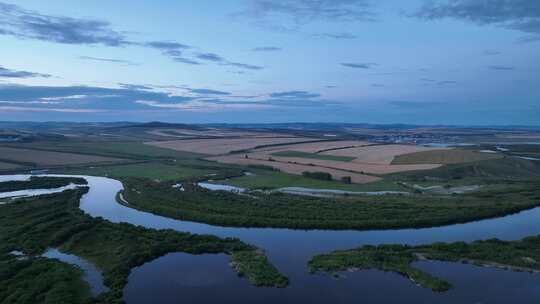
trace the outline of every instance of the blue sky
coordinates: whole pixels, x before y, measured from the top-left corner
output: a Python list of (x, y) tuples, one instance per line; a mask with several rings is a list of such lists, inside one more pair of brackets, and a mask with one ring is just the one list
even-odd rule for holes
[(411, 1), (326, 0), (128, 1), (75, 1), (0, 0), (0, 120), (151, 121), (155, 120), (190, 123), (223, 122), (364, 122), (371, 123), (540, 125), (540, 0), (469, 0)]

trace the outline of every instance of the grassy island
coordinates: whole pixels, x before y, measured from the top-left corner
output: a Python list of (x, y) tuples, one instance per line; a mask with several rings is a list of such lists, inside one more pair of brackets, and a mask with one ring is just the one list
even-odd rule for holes
[(451, 287), (450, 283), (435, 277), (415, 267), (411, 263), (425, 259), (432, 260), (469, 263), (481, 266), (495, 267), (518, 271), (523, 271), (540, 273), (540, 236), (532, 236), (519, 241), (503, 241), (494, 239), (469, 243), (460, 242), (452, 243), (436, 243), (429, 245), (416, 246), (396, 245), (364, 246), (356, 249), (337, 251), (327, 254), (317, 255), (308, 262), (310, 272), (335, 272), (347, 270), (359, 270), (372, 268), (384, 271), (394, 272), (408, 278), (420, 286), (437, 291), (446, 291)]
[[(208, 235), (196, 235), (168, 230), (154, 230), (128, 224), (115, 224), (99, 218), (92, 218), (81, 211), (78, 207), (80, 198), (88, 188), (76, 189), (57, 194), (17, 200), (13, 203), (0, 206), (0, 302), (4, 303), (16, 298), (19, 303), (35, 303), (34, 299), (40, 299), (44, 302), (57, 303), (79, 303), (87, 301), (94, 301), (98, 303), (111, 303), (122, 302), (123, 291), (132, 268), (140, 265), (171, 252), (184, 252), (192, 254), (223, 253), (230, 254), (237, 270), (257, 286), (283, 287), (287, 281), (256, 248), (237, 239), (228, 238), (224, 239)], [(88, 299), (88, 287), (78, 288), (86, 285), (81, 280), (81, 273), (76, 268), (60, 262), (39, 257), (46, 249), (51, 247), (58, 248), (64, 252), (76, 255), (94, 264), (103, 272), (104, 282), (110, 291), (102, 294), (96, 299)], [(19, 259), (8, 253), (15, 250), (26, 254), (27, 259)], [(47, 278), (43, 280), (35, 278)]]

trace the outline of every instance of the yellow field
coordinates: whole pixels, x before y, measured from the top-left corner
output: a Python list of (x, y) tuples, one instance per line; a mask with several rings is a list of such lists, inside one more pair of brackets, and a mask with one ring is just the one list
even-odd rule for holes
[(265, 138), (256, 137), (252, 138), (237, 138), (199, 139), (181, 140), (145, 142), (147, 144), (163, 148), (173, 149), (179, 151), (184, 151), (212, 155), (219, 155), (241, 150), (250, 149), (254, 148), (258, 146), (299, 142), (313, 141), (313, 138), (299, 137), (287, 137)]
[(357, 163), (380, 164), (391, 164), (394, 158), (400, 155), (423, 151), (429, 151), (441, 148), (434, 148), (412, 145), (390, 144), (392, 145), (374, 145), (363, 147), (359, 147), (347, 149), (343, 149), (324, 152), (322, 154), (341, 156), (355, 157), (356, 158), (352, 161)]
[(214, 160), (223, 163), (245, 165), (264, 165), (273, 167), (287, 173), (299, 175), (306, 171), (311, 172), (315, 172), (317, 171), (330, 173), (334, 179), (338, 180), (346, 176), (350, 176), (353, 183), (362, 184), (380, 180), (379, 177), (372, 176), (335, 169), (329, 168), (325, 168), (314, 166), (294, 164), (283, 162), (263, 160), (261, 159), (254, 159), (248, 158), (247, 160), (244, 156), (236, 155), (227, 155), (223, 156), (220, 156), (208, 158), (208, 160)]
[(311, 153), (317, 153), (328, 150), (339, 149), (349, 147), (358, 147), (370, 145), (370, 143), (365, 141), (359, 141), (345, 140), (343, 141), (327, 141), (307, 143), (301, 143), (288, 145), (284, 145), (276, 147), (270, 147), (258, 149), (257, 148), (257, 152), (261, 152), (274, 153), (282, 151), (295, 151)]

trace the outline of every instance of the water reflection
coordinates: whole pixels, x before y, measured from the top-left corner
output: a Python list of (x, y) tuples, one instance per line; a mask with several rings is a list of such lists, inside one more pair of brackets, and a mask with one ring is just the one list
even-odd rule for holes
[(326, 275), (304, 273), (292, 276), (292, 284), (284, 289), (254, 287), (244, 280), (239, 280), (227, 264), (227, 257), (223, 255), (205, 255), (197, 256), (181, 253), (173, 253), (134, 269), (129, 278), (129, 283), (125, 290), (125, 300), (129, 303), (178, 303), (179, 299), (191, 303), (343, 303), (478, 303), (536, 303), (540, 295), (540, 276), (531, 274), (518, 273), (495, 269), (482, 268), (470, 265), (431, 261), (414, 263), (416, 267), (451, 282), (455, 287), (446, 293), (437, 293), (427, 289), (415, 286), (412, 282), (401, 276), (374, 270), (368, 270), (350, 273), (341, 273), (342, 278), (336, 279)]
[[(264, 249), (272, 262), (291, 280), (291, 285), (284, 289), (258, 288), (252, 286), (245, 280), (238, 280), (228, 266), (225, 256), (197, 256), (192, 258), (203, 259), (202, 265), (192, 260), (188, 263), (182, 262), (184, 258), (166, 257), (141, 266), (148, 273), (155, 271), (158, 275), (150, 280), (133, 272), (126, 290), (126, 300), (142, 303), (146, 295), (159, 296), (163, 302), (185, 300), (191, 303), (263, 302), (270, 303), (292, 302), (335, 303), (366, 302), (409, 303), (432, 303), (436, 301), (444, 303), (466, 302), (473, 303), (478, 299), (489, 297), (489, 303), (514, 303), (507, 297), (492, 298), (489, 294), (499, 295), (505, 293), (517, 295), (520, 303), (528, 303), (528, 295), (538, 295), (540, 276), (493, 269), (466, 270), (468, 265), (448, 265), (441, 276), (457, 272), (456, 278), (449, 280), (457, 287), (451, 293), (439, 294), (415, 286), (407, 280), (393, 274), (371, 271), (348, 274), (349, 279), (335, 281), (327, 276), (307, 274), (307, 262), (313, 255), (339, 249), (347, 249), (366, 244), (401, 243), (414, 245), (438, 242), (469, 241), (492, 238), (515, 240), (526, 236), (540, 234), (540, 207), (500, 218), (434, 228), (361, 231), (346, 230), (342, 231), (223, 227), (171, 219), (132, 209), (117, 203), (114, 196), (123, 188), (120, 182), (109, 178), (77, 176), (87, 178), (90, 190), (81, 200), (80, 209), (92, 216), (100, 216), (113, 222), (124, 222), (156, 229), (171, 229), (201, 234), (211, 234), (223, 237), (235, 237)], [(179, 269), (185, 265), (198, 265), (197, 270), (218, 278), (212, 286), (171, 286), (171, 280), (184, 281), (193, 275), (184, 275)], [(485, 282), (463, 285), (458, 282), (466, 282), (472, 275), (472, 271), (487, 271), (491, 276), (483, 276)], [(480, 284), (489, 284), (495, 286), (493, 291), (483, 289)], [(518, 281), (513, 286), (507, 278)], [(226, 283), (221, 283), (224, 276)]]
[(52, 259), (57, 259), (65, 263), (77, 266), (84, 272), (83, 279), (90, 285), (91, 289), (91, 293), (94, 297), (98, 295), (109, 290), (103, 283), (103, 277), (100, 271), (92, 264), (77, 256), (60, 252), (57, 248), (50, 248), (41, 256)]

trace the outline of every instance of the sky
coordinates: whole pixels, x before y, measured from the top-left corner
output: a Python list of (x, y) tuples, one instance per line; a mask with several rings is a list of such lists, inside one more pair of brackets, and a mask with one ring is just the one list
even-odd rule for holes
[(396, 123), (441, 125), (540, 125), (540, 1), (536, 0), (238, 0), (71, 1), (66, 0), (0, 0), (0, 121), (159, 121), (185, 123), (261, 123), (294, 122)]

